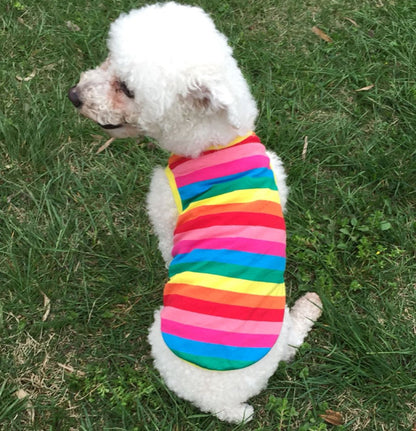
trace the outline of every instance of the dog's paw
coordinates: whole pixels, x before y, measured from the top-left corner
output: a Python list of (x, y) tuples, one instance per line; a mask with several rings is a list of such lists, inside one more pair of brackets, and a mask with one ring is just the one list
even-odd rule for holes
[(216, 412), (216, 415), (220, 420), (237, 424), (241, 423), (245, 423), (251, 420), (253, 416), (254, 412), (254, 408), (250, 405), (245, 403), (243, 403), (230, 407), (226, 407), (219, 412)]
[(310, 292), (298, 299), (290, 311), (291, 322), (292, 324), (288, 344), (296, 348), (302, 344), (306, 336), (311, 329), (315, 321), (319, 318), (322, 313), (322, 303), (319, 297), (316, 293)]
[(316, 293), (312, 292), (308, 292), (303, 296), (299, 299), (295, 303), (291, 310), (292, 317), (297, 318), (305, 318), (313, 322), (314, 322), (321, 316), (322, 312), (322, 303), (320, 297)]

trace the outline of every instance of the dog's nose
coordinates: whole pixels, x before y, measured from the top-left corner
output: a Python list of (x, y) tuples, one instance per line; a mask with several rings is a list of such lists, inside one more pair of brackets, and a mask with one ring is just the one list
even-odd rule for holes
[(73, 87), (68, 90), (68, 97), (72, 103), (76, 108), (80, 108), (82, 106), (82, 102), (80, 99), (76, 90), (76, 86)]

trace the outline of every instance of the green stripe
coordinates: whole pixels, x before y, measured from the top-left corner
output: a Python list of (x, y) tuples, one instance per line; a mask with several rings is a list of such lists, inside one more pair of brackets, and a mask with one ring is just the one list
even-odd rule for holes
[[(212, 197), (218, 196), (235, 191), (239, 190), (262, 189), (268, 189), (277, 191), (277, 187), (274, 178), (263, 177), (257, 178), (244, 177), (231, 181), (225, 183), (213, 184), (208, 191), (200, 194), (183, 201), (184, 207), (185, 208), (192, 202), (194, 202)], [(179, 190), (180, 193), (180, 187)]]
[(213, 370), (222, 371), (244, 368), (253, 364), (255, 361), (231, 360), (221, 358), (200, 356), (181, 352), (174, 350), (171, 351), (176, 354), (176, 355), (185, 360), (201, 367)]
[(172, 277), (177, 274), (182, 272), (189, 271), (205, 274), (210, 274), (223, 276), (238, 279), (262, 282), (279, 283), (284, 283), (283, 271), (260, 268), (249, 267), (240, 265), (226, 263), (210, 262), (202, 261), (204, 262), (188, 262), (177, 264), (171, 264), (169, 271), (169, 276)]

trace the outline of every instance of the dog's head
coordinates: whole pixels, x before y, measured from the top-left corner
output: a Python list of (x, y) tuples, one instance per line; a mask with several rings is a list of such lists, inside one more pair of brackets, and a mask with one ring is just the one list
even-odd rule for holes
[(96, 122), (115, 137), (146, 135), (157, 139), (162, 147), (177, 154), (196, 156), (208, 146), (225, 144), (238, 135), (243, 135), (254, 128), (254, 123), (257, 113), (256, 106), (225, 37), (217, 31), (211, 19), (199, 8), (171, 3), (148, 6), (120, 16), (111, 26), (108, 40), (109, 56), (101, 66), (83, 73), (78, 84), (69, 90), (69, 98), (82, 114)]

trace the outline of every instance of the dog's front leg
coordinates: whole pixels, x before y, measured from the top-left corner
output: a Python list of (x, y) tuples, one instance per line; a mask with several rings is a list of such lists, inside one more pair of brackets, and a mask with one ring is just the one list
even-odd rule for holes
[(159, 241), (159, 249), (167, 267), (172, 259), (171, 253), (173, 245), (173, 232), (177, 221), (178, 213), (168, 180), (162, 167), (157, 167), (153, 173), (150, 185), (150, 189), (147, 198), (147, 210), (152, 224)]
[(272, 151), (268, 150), (267, 155), (269, 156), (270, 160), (271, 167), (274, 173), (278, 188), (283, 212), (285, 213), (286, 205), (289, 192), (289, 189), (286, 183), (286, 175), (283, 163), (279, 156)]

